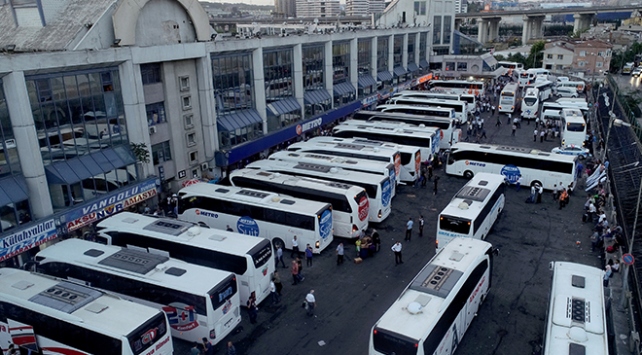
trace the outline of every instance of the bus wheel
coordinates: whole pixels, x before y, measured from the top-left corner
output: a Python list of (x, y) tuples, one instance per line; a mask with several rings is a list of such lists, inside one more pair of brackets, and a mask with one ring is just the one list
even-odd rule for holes
[(275, 250), (280, 246), (284, 249), (285, 249), (285, 244), (283, 240), (279, 238), (275, 238), (272, 240), (273, 246)]
[(472, 171), (468, 170), (464, 172), (463, 176), (467, 179), (472, 179), (474, 175)]

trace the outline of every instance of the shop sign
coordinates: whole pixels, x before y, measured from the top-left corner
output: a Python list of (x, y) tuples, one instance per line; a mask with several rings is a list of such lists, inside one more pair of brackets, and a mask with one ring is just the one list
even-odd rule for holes
[(418, 85), (426, 82), (433, 79), (433, 73), (429, 73), (429, 74), (422, 76), (416, 79), (416, 84)]
[(179, 180), (182, 179), (184, 179), (186, 176), (186, 170), (183, 170), (179, 171), (177, 175)]
[(362, 100), (362, 107), (367, 107), (374, 104), (378, 102), (378, 95), (372, 95), (374, 96), (367, 97)]
[(119, 212), (129, 207), (153, 197), (157, 195), (156, 184), (155, 180), (151, 180), (132, 187), (124, 191), (103, 198), (91, 204), (75, 210), (65, 215), (67, 230), (70, 232), (78, 229)]
[(321, 127), (323, 120), (320, 116), (319, 118), (317, 118), (296, 126), (296, 133), (297, 135), (301, 135), (303, 133), (316, 128)]
[(53, 219), (51, 219), (40, 223), (34, 226), (12, 234), (4, 238), (2, 238), (0, 246), (0, 261), (3, 261), (17, 255), (57, 237), (57, 232), (55, 223)]
[(196, 178), (193, 179), (190, 179), (183, 182), (182, 183), (182, 187), (186, 187), (195, 184), (203, 182), (200, 179)]

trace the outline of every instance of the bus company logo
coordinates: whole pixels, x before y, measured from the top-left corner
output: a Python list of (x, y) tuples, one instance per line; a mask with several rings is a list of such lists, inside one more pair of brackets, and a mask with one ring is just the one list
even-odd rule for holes
[(267, 276), (268, 271), (268, 267), (267, 266), (263, 268), (262, 273), (263, 276)]
[(179, 303), (171, 303), (170, 305), (162, 307), (168, 318), (171, 327), (178, 331), (188, 331), (194, 329), (198, 327), (198, 322), (196, 319), (195, 307)]
[(237, 224), (237, 230), (242, 234), (258, 237), (260, 233), (260, 230), (258, 224), (255, 220), (248, 216), (245, 216), (238, 219)]
[(516, 183), (521, 173), (518, 167), (514, 165), (510, 164), (506, 165), (501, 169), (500, 174), (502, 175), (512, 184)]
[(155, 329), (151, 329), (144, 333), (141, 337), (141, 342), (145, 345), (152, 343), (156, 338), (158, 334), (158, 328), (153, 328)]
[(367, 219), (369, 214), (369, 201), (367, 197), (363, 196), (359, 202), (358, 200), (358, 216), (360, 221), (363, 221)]
[(390, 203), (392, 196), (392, 188), (391, 184), (389, 180), (385, 181), (382, 186), (382, 203), (383, 207), (387, 207)]
[(201, 216), (214, 218), (218, 218), (218, 215), (219, 214), (206, 211), (200, 210), (196, 209), (198, 210), (195, 210), (195, 214), (198, 216)]
[(323, 212), (319, 221), (320, 234), (323, 240), (327, 238), (331, 235), (333, 223), (332, 214), (331, 210), (328, 209)]
[(400, 174), (401, 162), (401, 158), (399, 153), (398, 152), (395, 156), (394, 162), (395, 172), (398, 177)]
[(483, 163), (469, 161), (465, 161), (465, 165), (476, 166), (484, 167), (487, 165)]
[(222, 309), (223, 314), (227, 314), (232, 308), (232, 303), (230, 299), (228, 299), (224, 305)]
[(322, 118), (318, 118), (296, 126), (296, 131), (297, 135), (301, 135), (302, 133), (321, 126), (322, 122)]
[(397, 177), (395, 170), (393, 169), (392, 168), (389, 172), (389, 177), (392, 183), (395, 184), (396, 184), (396, 175)]

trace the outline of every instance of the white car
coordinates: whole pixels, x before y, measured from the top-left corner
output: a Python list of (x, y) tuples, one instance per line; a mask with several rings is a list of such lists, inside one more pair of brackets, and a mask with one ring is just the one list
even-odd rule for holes
[(580, 159), (584, 159), (590, 157), (591, 155), (588, 149), (586, 148), (574, 145), (568, 145), (570, 146), (557, 147), (552, 149), (552, 153), (568, 155), (579, 156)]
[(642, 67), (637, 67), (639, 68), (635, 68), (632, 72), (631, 75), (634, 77), (639, 77), (642, 73)]

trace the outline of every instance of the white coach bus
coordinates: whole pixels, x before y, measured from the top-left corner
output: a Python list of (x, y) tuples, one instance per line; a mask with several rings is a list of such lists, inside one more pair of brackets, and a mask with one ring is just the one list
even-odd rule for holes
[(595, 267), (569, 262), (550, 262), (550, 268), (553, 272), (549, 303), (544, 340), (543, 355), (578, 354), (605, 355), (609, 354), (608, 336), (605, 310), (606, 306), (603, 284), (604, 271)]
[(171, 219), (159, 218), (128, 212), (121, 212), (100, 222), (97, 226), (96, 242), (103, 244), (125, 247), (134, 246), (151, 251), (165, 251), (171, 257), (194, 264), (219, 270), (234, 273), (239, 281), (239, 291), (241, 306), (245, 305), (251, 294), (255, 295), (257, 304), (263, 301), (269, 294), (270, 278), (276, 268), (271, 244), (267, 239), (247, 236), (238, 233), (206, 228), (187, 222)]
[(492, 266), (494, 250), (489, 243), (479, 240), (467, 238), (457, 238), (441, 249), (415, 277), (398, 298), (375, 324), (370, 334), (369, 355), (393, 354), (406, 355), (450, 355), (455, 353), (459, 343), (476, 315), (491, 286)]
[(516, 110), (517, 97), (519, 93), (518, 85), (515, 83), (510, 83), (505, 86), (500, 95), (498, 108), (498, 112), (512, 113)]
[(447, 174), (471, 178), (476, 174), (482, 172), (502, 174), (508, 183), (515, 184), (521, 175), (523, 186), (530, 186), (534, 184), (538, 184), (549, 190), (554, 189), (554, 185), (562, 183), (562, 186), (568, 186), (572, 183), (576, 187), (576, 169), (577, 157), (534, 150), (527, 148), (469, 143), (456, 143), (449, 154), (446, 169)]
[(331, 204), (280, 195), (264, 191), (203, 183), (197, 183), (181, 189), (178, 194), (178, 219), (206, 225), (213, 228), (224, 229), (228, 226), (235, 226), (239, 233), (266, 238), (272, 241), (274, 245), (281, 244), (284, 248), (291, 249), (293, 236), (297, 236), (299, 244), (303, 249), (308, 243), (315, 253), (319, 253), (331, 244), (333, 240), (333, 227), (332, 208)]
[(494, 225), (505, 205), (505, 179), (503, 175), (486, 173), (479, 173), (458, 191), (450, 202), (439, 215), (437, 225), (436, 248), (442, 248), (456, 237), (465, 237), (484, 240)]
[(13, 344), (22, 347), (24, 352), (15, 353), (60, 354), (87, 355), (92, 354), (135, 355), (152, 353), (162, 355), (173, 355), (173, 346), (170, 336), (169, 323), (164, 313), (151, 307), (137, 304), (83, 285), (18, 269), (2, 268), (0, 272), (0, 329), (0, 351), (9, 355), (6, 344)]
[(230, 183), (234, 186), (267, 191), (309, 200), (324, 202), (332, 204), (334, 236), (353, 239), (360, 237), (362, 231), (368, 229), (369, 205), (368, 195), (363, 187), (349, 184), (333, 182), (324, 180), (270, 172), (261, 170), (244, 168), (232, 171), (229, 177)]
[(105, 245), (78, 239), (67, 239), (40, 251), (35, 258), (37, 271), (56, 277), (64, 278), (115, 293), (122, 297), (141, 304), (161, 309), (168, 315), (172, 336), (186, 341), (200, 342), (203, 337), (217, 344), (240, 323), (240, 302), (236, 278), (233, 274), (192, 264), (179, 260), (169, 258), (166, 254), (155, 251), (151, 253), (134, 247), (126, 248)]

